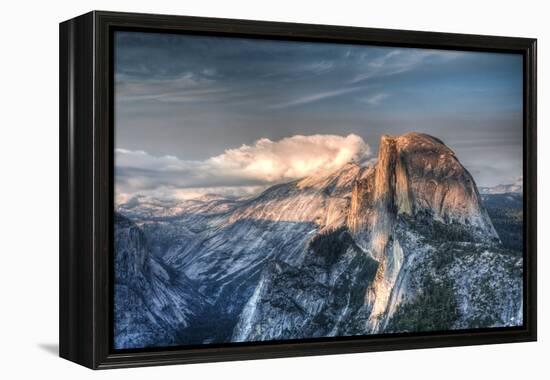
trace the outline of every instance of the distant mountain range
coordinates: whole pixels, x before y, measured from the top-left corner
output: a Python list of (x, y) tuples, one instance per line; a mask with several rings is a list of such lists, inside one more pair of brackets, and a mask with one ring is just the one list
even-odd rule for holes
[(502, 184), (491, 187), (480, 187), (479, 189), (481, 194), (494, 194), (517, 193), (523, 193), (523, 178), (521, 177), (516, 180), (516, 183), (508, 184)]
[[(498, 233), (517, 228), (518, 214), (513, 214), (516, 225), (507, 224), (509, 214), (503, 213), (497, 229), (485, 205), (490, 194), (480, 195), (474, 180), (452, 151), (435, 137), (410, 132), (404, 136), (382, 136), (377, 162), (369, 167), (351, 163), (333, 173), (315, 176), (271, 187), (256, 197), (241, 199), (214, 197), (174, 202), (139, 197), (117, 207), (115, 220), (115, 348), (128, 348), (359, 335), (381, 333), (431, 331), (522, 325), (522, 248), (508, 245)], [(500, 210), (501, 200), (493, 200), (492, 210)]]

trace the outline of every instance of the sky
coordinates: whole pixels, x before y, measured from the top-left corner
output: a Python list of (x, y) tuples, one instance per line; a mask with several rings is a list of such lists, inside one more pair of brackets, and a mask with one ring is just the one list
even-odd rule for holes
[(117, 201), (124, 201), (137, 194), (171, 198), (191, 198), (208, 192), (238, 196), (255, 193), (270, 185), (311, 175), (321, 170), (335, 170), (349, 161), (366, 162), (376, 157), (380, 138), (383, 134), (398, 135), (413, 131), (430, 134), (444, 141), (473, 176), (478, 186), (491, 186), (515, 182), (522, 174), (522, 56), (513, 54), (455, 51), (189, 35), (130, 32), (115, 32), (115, 174)]

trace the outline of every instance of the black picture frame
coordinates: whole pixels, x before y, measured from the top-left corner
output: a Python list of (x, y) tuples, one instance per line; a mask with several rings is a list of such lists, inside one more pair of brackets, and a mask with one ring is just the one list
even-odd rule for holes
[[(454, 346), (536, 341), (537, 336), (536, 241), (537, 205), (536, 156), (536, 39), (378, 29), (240, 20), (93, 11), (60, 24), (60, 240), (60, 356), (90, 368), (95, 369), (316, 355)], [(524, 323), (521, 327), (433, 333), (378, 335), (336, 339), (316, 339), (295, 341), (236, 344), (184, 349), (174, 348), (118, 352), (112, 351), (112, 291), (113, 131), (113, 58), (112, 34), (116, 30), (126, 30), (208, 34), (212, 35), (375, 45), (477, 51), (512, 52), (522, 54), (524, 65), (523, 115), (524, 211)]]

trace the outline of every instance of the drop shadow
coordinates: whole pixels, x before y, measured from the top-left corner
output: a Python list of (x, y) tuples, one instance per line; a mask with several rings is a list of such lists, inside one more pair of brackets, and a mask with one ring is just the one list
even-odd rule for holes
[(41, 349), (45, 351), (50, 354), (57, 356), (59, 355), (59, 344), (57, 343), (39, 343), (38, 346)]

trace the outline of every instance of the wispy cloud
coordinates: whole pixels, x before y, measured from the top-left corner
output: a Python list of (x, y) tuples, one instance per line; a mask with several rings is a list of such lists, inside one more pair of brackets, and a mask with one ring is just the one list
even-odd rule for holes
[(290, 101), (272, 105), (268, 108), (275, 109), (280, 109), (302, 105), (316, 102), (330, 98), (336, 97), (350, 93), (362, 89), (362, 87), (348, 87), (350, 88), (336, 89), (338, 90), (323, 91), (302, 96), (294, 99)]
[(306, 70), (314, 73), (318, 75), (325, 74), (333, 70), (336, 66), (335, 62), (326, 60), (321, 61), (313, 62), (306, 67)]
[(351, 79), (350, 83), (356, 83), (365, 81), (371, 79), (387, 77), (407, 72), (412, 70), (428, 60), (444, 60), (446, 61), (454, 59), (464, 54), (460, 52), (455, 52), (421, 49), (394, 49), (379, 57), (365, 61), (363, 71)]
[(115, 89), (118, 101), (126, 102), (140, 100), (154, 100), (166, 102), (190, 102), (203, 101), (209, 99), (216, 95), (227, 94), (229, 91), (215, 79), (216, 71), (213, 69), (205, 69), (200, 72), (186, 72), (174, 78), (162, 78), (140, 79), (128, 77), (125, 75), (119, 75), (116, 79)]
[(363, 102), (368, 104), (372, 106), (376, 106), (389, 97), (390, 96), (386, 93), (377, 93), (366, 97), (362, 99)]

